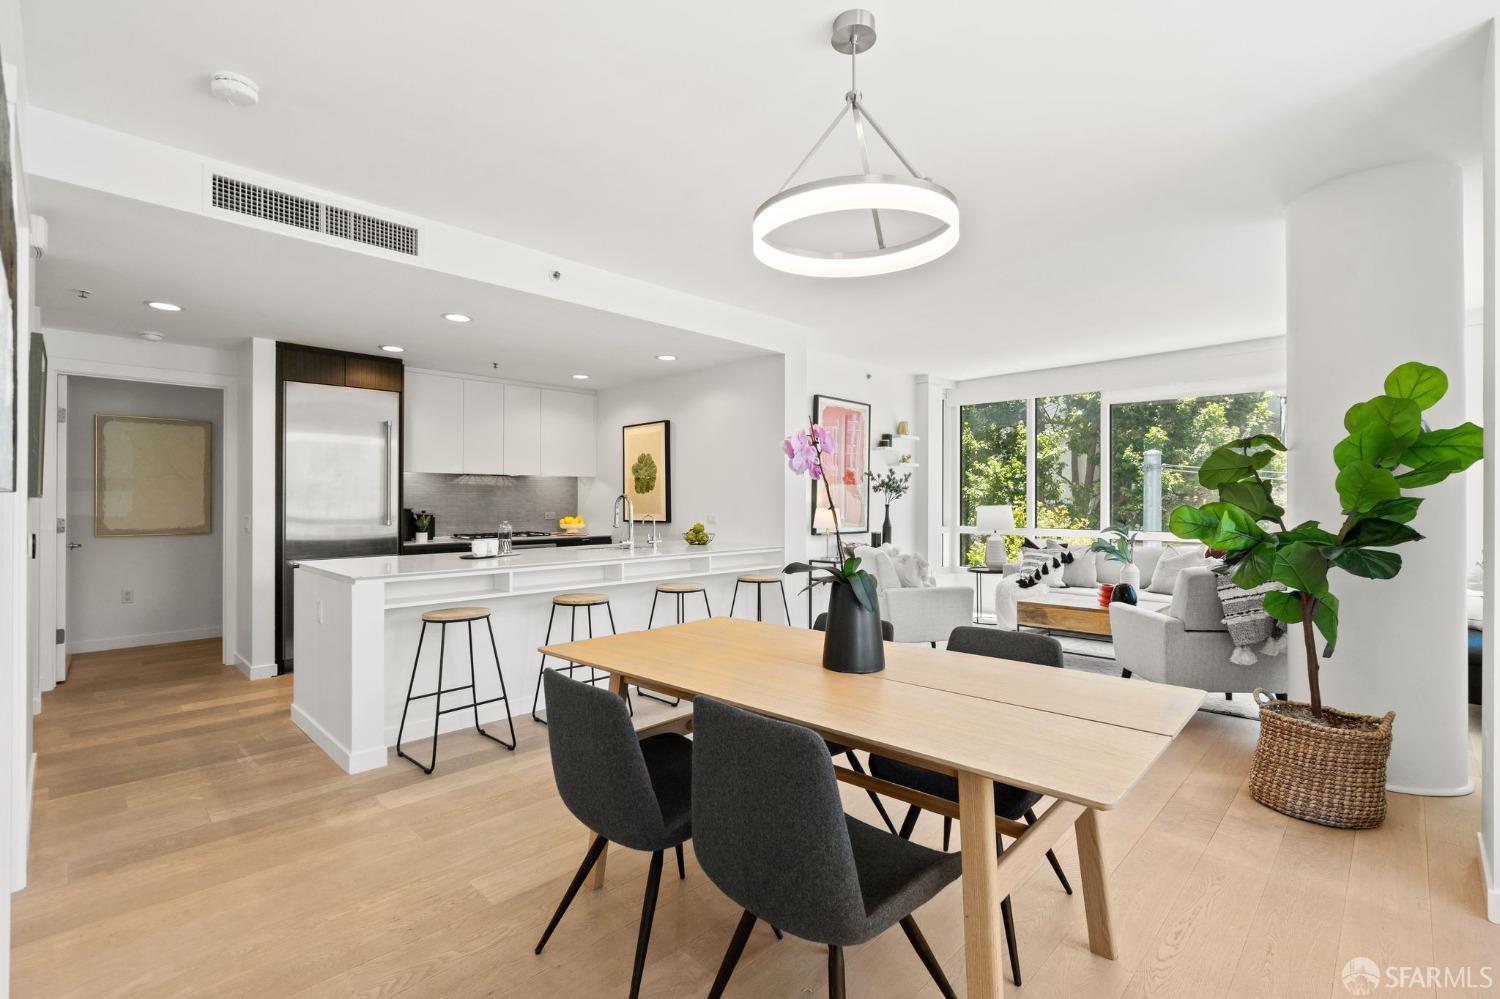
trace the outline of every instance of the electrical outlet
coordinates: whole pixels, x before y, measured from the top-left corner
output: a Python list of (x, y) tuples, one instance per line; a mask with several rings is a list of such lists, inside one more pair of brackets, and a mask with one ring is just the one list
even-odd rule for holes
[(715, 526), (717, 523), (716, 515), (712, 514), (708, 514), (705, 520), (705, 526)]
[(133, 604), (134, 600), (133, 590), (127, 589), (121, 591), (120, 600), (122, 604)]
[(555, 511), (544, 511), (543, 515), (543, 519), (547, 521), (552, 521), (558, 519)]

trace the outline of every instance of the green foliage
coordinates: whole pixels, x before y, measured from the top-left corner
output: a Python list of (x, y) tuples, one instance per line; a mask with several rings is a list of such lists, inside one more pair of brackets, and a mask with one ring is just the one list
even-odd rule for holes
[(823, 566), (815, 567), (806, 563), (796, 562), (787, 564), (782, 570), (784, 574), (824, 572), (834, 585), (846, 585), (850, 586), (859, 604), (866, 610), (873, 613), (879, 613), (877, 587), (872, 575), (861, 568), (861, 559), (852, 556), (845, 559), (841, 565), (831, 568)]
[[(1226, 551), (1226, 569), (1238, 587), (1249, 589), (1274, 580), (1287, 588), (1266, 593), (1262, 604), (1269, 615), (1289, 624), (1302, 623), (1311, 643), (1312, 628), (1324, 638), (1324, 657), (1332, 655), (1338, 636), (1339, 601), (1328, 586), (1331, 568), (1368, 579), (1388, 579), (1400, 572), (1402, 557), (1388, 548), (1423, 539), (1410, 525), (1423, 501), (1402, 491), (1433, 484), (1470, 467), (1483, 456), (1483, 430), (1471, 423), (1444, 429), (1423, 429), (1421, 413), (1443, 398), (1449, 381), (1441, 370), (1415, 361), (1398, 366), (1385, 380), (1385, 394), (1352, 405), (1343, 417), (1347, 435), (1332, 450), (1338, 472), (1335, 482), (1344, 519), (1336, 534), (1309, 520), (1289, 529), (1262, 471), (1281, 459), (1285, 446), (1273, 436), (1258, 434), (1240, 438), (1214, 449), (1201, 463), (1198, 479), (1203, 488), (1218, 491), (1218, 502), (1179, 505), (1171, 514), (1172, 533)], [(1308, 665), (1315, 711), (1321, 711), (1314, 658)]]
[(871, 489), (883, 495), (887, 504), (903, 497), (910, 489), (911, 472), (898, 473), (894, 466), (881, 475), (877, 475), (872, 471), (867, 471), (866, 475), (871, 484)]
[(650, 493), (655, 487), (657, 480), (657, 464), (649, 453), (642, 452), (631, 466), (631, 472), (635, 494), (644, 495)]
[(1122, 525), (1116, 525), (1105, 531), (1106, 537), (1096, 539), (1090, 546), (1090, 551), (1104, 554), (1108, 559), (1124, 563), (1131, 563), (1133, 556), (1133, 548), (1136, 541), (1138, 532), (1129, 529)]

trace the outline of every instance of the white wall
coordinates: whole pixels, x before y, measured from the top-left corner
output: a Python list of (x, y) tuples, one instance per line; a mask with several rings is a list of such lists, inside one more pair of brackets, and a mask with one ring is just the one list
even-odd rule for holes
[(768, 356), (627, 385), (597, 394), (597, 477), (579, 481), (579, 509), (594, 529), (608, 531), (613, 501), (622, 490), (622, 426), (664, 419), (670, 420), (671, 503), (673, 520), (666, 530), (679, 533), (700, 520), (723, 541), (775, 543), (783, 537), (782, 505), (785, 471), (779, 445), (783, 437), (783, 357)]
[[(1350, 404), (1379, 393), (1386, 374), (1398, 364), (1417, 359), (1457, 376), (1464, 364), (1464, 321), (1461, 171), (1455, 163), (1427, 160), (1373, 169), (1334, 179), (1298, 197), (1288, 211), (1288, 522), (1316, 519), (1331, 527), (1341, 522), (1331, 450), (1345, 435), (1342, 417)], [(1334, 657), (1321, 660), (1320, 681), (1325, 704), (1377, 716), (1394, 709), (1396, 718), (1388, 778), (1393, 789), (1432, 794), (1466, 793), (1470, 787), (1467, 753), (1464, 482), (1454, 479), (1419, 491), (1425, 503), (1413, 526), (1427, 538), (1402, 548), (1403, 570), (1393, 579), (1375, 582), (1336, 572), (1330, 581), (1341, 603), (1340, 639)], [(1435, 426), (1452, 426), (1465, 419), (1464, 379), (1453, 376), (1447, 396), (1424, 416)], [(1293, 675), (1294, 695), (1306, 694), (1305, 673), (1299, 668)]]
[(1496, 681), (1496, 655), (1500, 648), (1500, 602), (1496, 598), (1500, 584), (1496, 558), (1500, 505), (1500, 470), (1497, 466), (1497, 435), (1500, 431), (1500, 347), (1497, 343), (1497, 294), (1500, 290), (1500, 246), (1500, 194), (1497, 190), (1496, 173), (1500, 166), (1500, 77), (1496, 67), (1496, 31), (1493, 19), (1485, 28), (1487, 43), (1482, 86), (1483, 238), (1483, 269), (1484, 304), (1482, 348), (1483, 425), (1486, 429), (1483, 469), (1483, 533), (1486, 555), (1484, 574), (1484, 640), (1482, 678), (1482, 710), (1479, 850), (1489, 919), (1500, 924), (1500, 716), (1496, 703), (1500, 688)]
[[(67, 620), (68, 653), (86, 652), (220, 636), (223, 524), (222, 468), (223, 456), (222, 392), (212, 389), (74, 376), (68, 383), (68, 534), (71, 541), (83, 545), (70, 553)], [(213, 423), (213, 531), (207, 535), (152, 537), (97, 537), (94, 532), (94, 421), (96, 415), (129, 415), (205, 421)], [(122, 603), (122, 591), (132, 593), (132, 603)]]

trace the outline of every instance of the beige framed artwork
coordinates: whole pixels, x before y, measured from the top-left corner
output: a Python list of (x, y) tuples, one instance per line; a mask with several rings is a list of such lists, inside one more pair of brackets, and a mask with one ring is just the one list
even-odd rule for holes
[(97, 414), (94, 425), (94, 535), (100, 537), (197, 535), (212, 533), (213, 423), (205, 421)]
[(622, 427), (623, 491), (630, 498), (636, 522), (650, 519), (660, 522), (670, 522), (671, 513), (670, 421), (662, 420)]

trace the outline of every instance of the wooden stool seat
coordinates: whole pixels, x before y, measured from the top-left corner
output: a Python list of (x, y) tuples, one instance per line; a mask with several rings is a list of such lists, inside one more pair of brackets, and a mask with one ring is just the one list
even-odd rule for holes
[(459, 623), (480, 620), (490, 617), (490, 609), (482, 607), (455, 607), (439, 609), (425, 612), (421, 615), (423, 622), (438, 623)]
[(657, 593), (680, 594), (687, 594), (704, 592), (705, 588), (702, 584), (687, 582), (679, 583), (661, 583), (656, 587)]
[(602, 605), (609, 603), (609, 598), (606, 594), (578, 592), (580, 593), (566, 593), (557, 595), (553, 599), (554, 605), (569, 607), (586, 607)]
[(762, 591), (765, 586), (775, 586), (781, 596), (788, 626), (791, 624), (789, 606), (786, 599), (784, 580), (784, 575), (777, 573), (743, 573), (737, 577), (729, 615), (734, 616), (740, 588), (745, 585), (754, 586), (756, 599), (756, 621), (764, 621)]
[(761, 573), (751, 573), (738, 576), (738, 582), (749, 584), (762, 584), (766, 585), (780, 583), (783, 577), (779, 574)]

